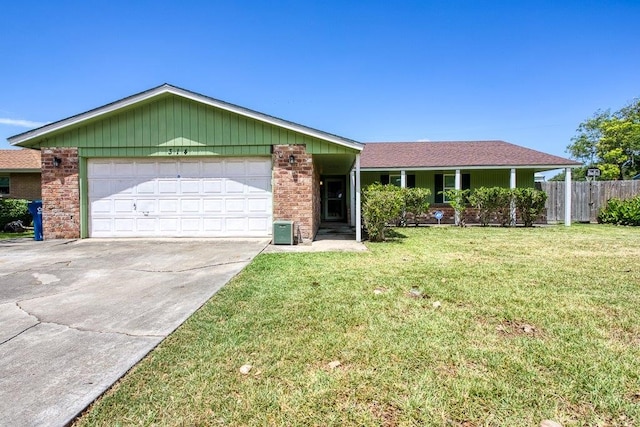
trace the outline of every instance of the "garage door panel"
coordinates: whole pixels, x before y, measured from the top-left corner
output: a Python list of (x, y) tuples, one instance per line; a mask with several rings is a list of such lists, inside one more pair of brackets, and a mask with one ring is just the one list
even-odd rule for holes
[(178, 184), (177, 180), (173, 179), (159, 179), (158, 182), (158, 192), (160, 195), (165, 194), (175, 195), (178, 191)]
[(224, 177), (224, 164), (222, 160), (218, 159), (217, 160), (207, 161), (202, 161), (202, 170), (203, 176), (208, 176), (218, 178)]
[(203, 194), (219, 194), (223, 193), (223, 179), (218, 179), (212, 180), (206, 179), (202, 181), (203, 190)]
[(200, 182), (199, 180), (191, 179), (183, 179), (181, 180), (180, 181), (180, 190), (182, 194), (196, 194), (200, 193)]
[(114, 162), (112, 166), (111, 176), (137, 176), (134, 172), (135, 164), (130, 162)]
[(179, 219), (176, 217), (162, 217), (164, 218), (159, 218), (158, 222), (159, 226), (159, 231), (161, 234), (172, 233), (177, 233), (179, 230)]
[(203, 213), (211, 214), (212, 213), (218, 213), (220, 214), (224, 212), (224, 204), (223, 199), (203, 199)]
[(107, 177), (108, 178), (113, 176), (112, 169), (112, 163), (107, 161), (94, 161), (89, 163), (87, 169), (89, 175), (95, 178)]
[(129, 233), (134, 231), (134, 218), (114, 218), (113, 224), (113, 228), (115, 232), (122, 232)]
[(198, 232), (200, 231), (202, 227), (200, 218), (182, 218), (180, 223), (182, 232)]
[(225, 169), (224, 176), (227, 177), (237, 177), (246, 176), (247, 172), (246, 171), (246, 161), (242, 160), (233, 159), (226, 161), (225, 165)]
[(89, 180), (89, 186), (90, 190), (89, 195), (90, 197), (99, 198), (105, 197), (110, 195), (114, 193), (112, 189), (112, 184), (110, 181), (95, 179), (97, 180)]
[(181, 199), (180, 202), (180, 212), (183, 213), (197, 213), (201, 212), (201, 200), (199, 199)]
[(182, 161), (180, 168), (180, 173), (181, 177), (186, 178), (197, 178), (201, 177), (201, 162), (197, 161), (198, 162), (194, 162)]
[(254, 193), (264, 193), (270, 191), (271, 181), (271, 177), (264, 178), (252, 179), (251, 178), (247, 179), (246, 185), (247, 193), (251, 194)]
[(129, 199), (113, 199), (113, 209), (114, 213), (118, 214), (125, 213), (130, 213), (134, 211), (135, 200)]
[(158, 176), (157, 166), (157, 162), (152, 162), (143, 161), (134, 163), (135, 167), (135, 175), (139, 177), (145, 177), (154, 178)]
[(207, 217), (203, 217), (203, 231), (210, 233), (221, 233), (223, 230), (223, 218), (219, 217), (215, 218)]
[(243, 199), (226, 199), (225, 202), (225, 212), (228, 213), (244, 213), (245, 211), (245, 200)]
[(254, 232), (259, 232), (265, 229), (270, 227), (270, 217), (264, 216), (266, 217), (258, 218), (249, 218), (248, 221), (248, 227), (249, 231)]
[(239, 233), (244, 231), (247, 227), (247, 218), (243, 217), (227, 217), (225, 222), (226, 230), (233, 233), (234, 232)]
[(136, 221), (136, 231), (138, 232), (142, 232), (146, 233), (155, 232), (157, 219), (155, 218), (148, 218), (142, 217), (144, 218), (137, 218)]
[(247, 200), (247, 206), (248, 212), (256, 213), (261, 212), (266, 212), (269, 208), (269, 200), (266, 198), (253, 198)]
[(244, 193), (245, 188), (244, 183), (235, 180), (227, 179), (225, 182), (225, 192), (227, 193), (231, 193), (240, 194)]
[(259, 175), (270, 177), (271, 173), (271, 162), (266, 162), (262, 160), (246, 160), (247, 175), (256, 176), (261, 176)]
[(141, 182), (136, 186), (136, 190), (135, 193), (141, 195), (146, 195), (144, 194), (150, 195), (155, 194), (157, 191), (156, 182), (154, 181), (143, 181), (145, 182)]
[(158, 178), (176, 178), (179, 173), (178, 164), (174, 162), (158, 162)]
[(158, 202), (159, 212), (166, 214), (176, 214), (178, 211), (179, 200), (177, 198), (173, 199), (159, 199)]
[(267, 236), (271, 234), (272, 211), (271, 176), (271, 160), (267, 158), (236, 158), (168, 159), (88, 159), (89, 228), (90, 236), (97, 237), (173, 236)]
[(157, 200), (153, 200), (137, 199), (136, 201), (136, 205), (135, 210), (144, 214), (147, 213), (154, 213), (158, 210), (156, 208), (157, 204)]
[(97, 218), (92, 221), (92, 231), (95, 233), (109, 233), (112, 231), (113, 227), (112, 220), (108, 218)]

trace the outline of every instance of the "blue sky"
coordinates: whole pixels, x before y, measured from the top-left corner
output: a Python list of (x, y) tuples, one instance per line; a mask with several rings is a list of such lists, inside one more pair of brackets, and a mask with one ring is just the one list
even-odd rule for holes
[(167, 82), (186, 89), (363, 142), (376, 141), (459, 140), (500, 139), (565, 157), (565, 150), (579, 123), (601, 108), (617, 109), (640, 95), (640, 1), (287, 1), (109, 1), (4, 2), (0, 22), (0, 148), (9, 148), (6, 138), (44, 122), (56, 121)]

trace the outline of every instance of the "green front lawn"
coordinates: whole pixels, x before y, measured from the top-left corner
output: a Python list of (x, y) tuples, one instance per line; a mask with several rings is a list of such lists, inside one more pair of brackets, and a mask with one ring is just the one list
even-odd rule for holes
[[(438, 227), (397, 229), (398, 237), (392, 242), (368, 245), (368, 253), (306, 253), (262, 254), (90, 409), (77, 425), (336, 425), (538, 426), (543, 419), (553, 419), (565, 425), (640, 425), (640, 229), (592, 225), (527, 229)], [(238, 371), (245, 363), (254, 366), (246, 376)]]
[(34, 235), (33, 231), (27, 231), (29, 232), (20, 233), (16, 233), (0, 232), (0, 240), (14, 239), (19, 238), (27, 238), (29, 237), (33, 239)]

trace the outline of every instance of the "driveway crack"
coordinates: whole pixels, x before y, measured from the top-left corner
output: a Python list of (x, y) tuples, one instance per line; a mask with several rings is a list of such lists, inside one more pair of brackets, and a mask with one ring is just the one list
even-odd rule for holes
[(132, 268), (126, 270), (131, 271), (151, 273), (178, 273), (199, 270), (221, 266), (243, 263), (251, 261), (251, 259), (245, 259), (243, 260), (231, 261), (218, 263), (214, 264), (210, 264), (199, 266), (178, 270), (158, 270), (142, 269), (138, 269)]
[(15, 302), (16, 306), (22, 311), (28, 315), (36, 319), (37, 323), (33, 325), (1, 343), (2, 344), (11, 340), (22, 334), (33, 327), (43, 324), (47, 324), (59, 326), (74, 330), (81, 332), (86, 332), (102, 334), (113, 334), (122, 335), (134, 338), (163, 338), (166, 336), (162, 334), (135, 334), (119, 331), (104, 331), (86, 328), (82, 328), (60, 323), (41, 319), (37, 316), (29, 312), (20, 306), (20, 302)]

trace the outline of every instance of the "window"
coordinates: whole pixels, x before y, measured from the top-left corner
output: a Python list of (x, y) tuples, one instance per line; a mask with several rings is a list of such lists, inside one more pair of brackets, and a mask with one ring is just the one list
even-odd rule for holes
[(9, 194), (10, 192), (10, 180), (8, 176), (0, 176), (0, 194)]
[[(448, 203), (448, 200), (446, 200), (441, 192), (445, 190), (451, 189), (455, 189), (455, 174), (434, 174), (434, 203)], [(471, 183), (470, 174), (461, 173), (461, 188), (464, 190), (471, 188)]]
[[(401, 174), (382, 174), (380, 177), (380, 183), (384, 185), (391, 184), (401, 188)], [(406, 187), (411, 188), (415, 188), (415, 175), (406, 174)]]
[[(451, 174), (447, 174), (443, 175), (443, 186), (441, 191), (454, 190), (455, 188), (455, 175)], [(449, 198), (448, 200), (445, 194), (443, 194), (443, 203), (449, 203)]]

